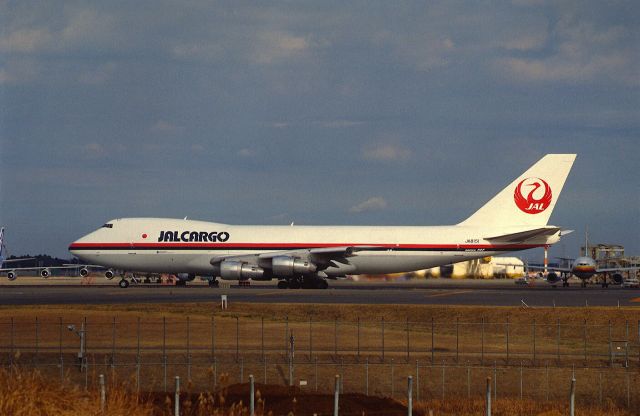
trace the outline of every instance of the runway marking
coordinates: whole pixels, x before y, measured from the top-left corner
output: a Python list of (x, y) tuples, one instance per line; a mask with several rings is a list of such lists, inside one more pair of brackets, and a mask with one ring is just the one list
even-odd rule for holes
[(428, 298), (437, 297), (454, 295), (459, 294), (468, 293), (473, 291), (471, 290), (460, 290), (456, 291), (447, 291), (440, 293), (432, 294), (425, 296)]

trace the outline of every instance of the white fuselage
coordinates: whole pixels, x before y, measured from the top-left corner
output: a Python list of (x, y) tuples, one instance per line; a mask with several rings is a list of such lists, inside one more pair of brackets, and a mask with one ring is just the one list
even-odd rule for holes
[(406, 272), (556, 243), (558, 235), (540, 236), (529, 240), (524, 244), (498, 244), (485, 240), (483, 236), (518, 232), (522, 227), (485, 228), (459, 225), (450, 226), (241, 226), (199, 221), (151, 218), (128, 218), (114, 220), (71, 244), (69, 249), (73, 255), (84, 261), (120, 270), (161, 273), (187, 273), (207, 275), (212, 273), (211, 259), (217, 257), (331, 247), (358, 246), (372, 246), (371, 250), (362, 250), (324, 270), (328, 277), (350, 274), (377, 274)]

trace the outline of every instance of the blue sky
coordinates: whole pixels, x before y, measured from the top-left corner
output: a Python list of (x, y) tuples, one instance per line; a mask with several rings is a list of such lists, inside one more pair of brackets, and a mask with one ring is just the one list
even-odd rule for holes
[(0, 4), (0, 223), (6, 226), (10, 252), (67, 255), (67, 244), (112, 218), (127, 216), (185, 217), (240, 224), (337, 224), (437, 225), (460, 222), (547, 152), (578, 153), (578, 158), (550, 222), (579, 231), (554, 248), (555, 254), (575, 255), (587, 224), (593, 241), (625, 244), (629, 253), (640, 254), (640, 25), (640, 3), (633, 1), (521, 1), (505, 2), (248, 2), (236, 1), (72, 2), (11, 1)]

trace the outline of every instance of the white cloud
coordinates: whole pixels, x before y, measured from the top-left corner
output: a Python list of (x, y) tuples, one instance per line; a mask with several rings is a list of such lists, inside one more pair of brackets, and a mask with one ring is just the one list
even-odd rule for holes
[(377, 196), (376, 197), (372, 197), (350, 208), (348, 212), (355, 213), (359, 213), (371, 211), (378, 211), (386, 209), (387, 203), (385, 199), (381, 197)]
[(159, 120), (150, 127), (150, 130), (155, 133), (170, 134), (178, 133), (183, 131), (184, 129), (163, 119)]
[(111, 78), (116, 68), (116, 64), (112, 62), (108, 62), (93, 69), (83, 72), (79, 76), (78, 81), (83, 84), (90, 85), (98, 85), (103, 84)]
[(359, 126), (365, 123), (361, 121), (345, 120), (332, 120), (330, 121), (325, 121), (317, 122), (315, 123), (325, 128), (345, 128)]
[(369, 160), (390, 162), (393, 161), (403, 161), (409, 159), (411, 154), (409, 150), (401, 145), (393, 144), (376, 144), (365, 148), (362, 154), (365, 159)]
[(255, 156), (256, 152), (252, 149), (246, 148), (241, 148), (237, 153), (239, 156), (247, 158), (247, 157), (251, 157)]
[(49, 31), (43, 28), (38, 29), (20, 29), (7, 34), (6, 36), (0, 39), (0, 51), (11, 53), (28, 53), (36, 51), (51, 43), (53, 36)]
[(308, 50), (310, 45), (306, 38), (302, 36), (296, 36), (283, 32), (275, 31), (277, 32), (265, 32), (258, 34), (252, 57), (256, 63), (265, 64), (270, 64), (276, 61), (289, 58), (300, 54)]

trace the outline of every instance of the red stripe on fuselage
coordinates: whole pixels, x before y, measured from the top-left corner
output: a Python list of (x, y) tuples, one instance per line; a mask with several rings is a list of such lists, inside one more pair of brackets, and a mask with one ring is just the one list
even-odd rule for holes
[(495, 245), (469, 245), (447, 244), (377, 244), (355, 243), (209, 243), (187, 242), (159, 242), (157, 243), (73, 243), (69, 246), (69, 250), (76, 249), (100, 247), (129, 249), (132, 248), (157, 248), (180, 247), (199, 249), (216, 248), (228, 248), (232, 249), (251, 248), (279, 248), (284, 247), (293, 249), (312, 248), (353, 247), (363, 246), (395, 249), (393, 248), (409, 249), (413, 248), (418, 249), (446, 249), (473, 250), (482, 249), (486, 250), (497, 249), (526, 249), (530, 248), (543, 247), (543, 245), (529, 244)]

